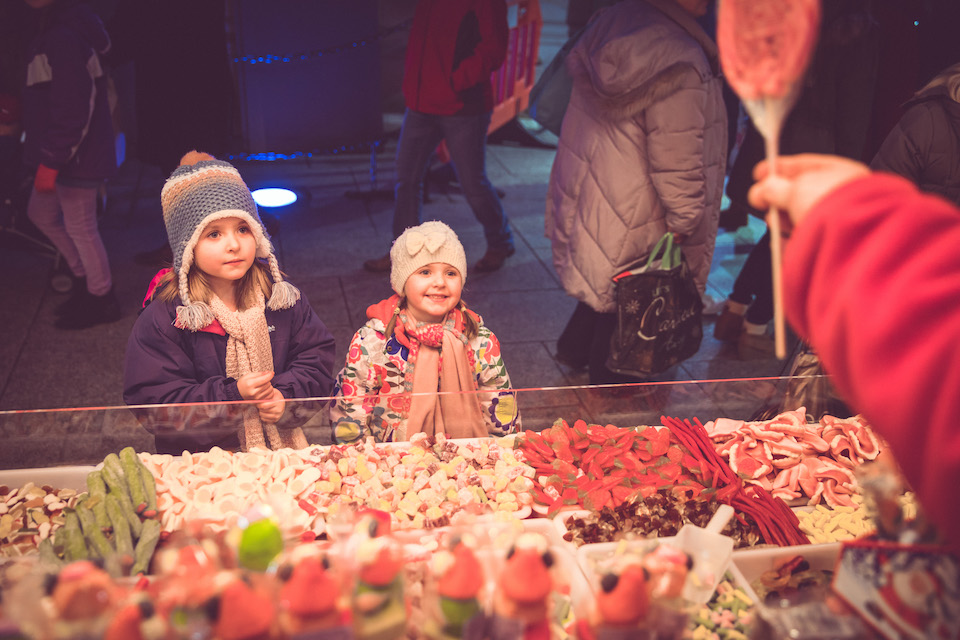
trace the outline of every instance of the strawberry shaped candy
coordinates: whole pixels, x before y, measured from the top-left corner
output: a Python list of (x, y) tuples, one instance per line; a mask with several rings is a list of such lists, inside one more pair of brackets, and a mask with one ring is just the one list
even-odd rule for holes
[(520, 535), (509, 551), (498, 577), (494, 599), (494, 614), (492, 618), (490, 633), (491, 640), (550, 640), (550, 622), (549, 617), (554, 583), (551, 570), (554, 560), (546, 539), (539, 534), (525, 533)]
[(279, 593), (280, 625), (282, 632), (291, 639), (304, 638), (313, 638), (317, 640), (352, 637), (346, 610), (341, 607), (340, 584), (329, 570), (329, 563), (326, 557), (312, 556), (292, 559), (291, 563), (281, 565), (277, 575), (283, 583)]
[(607, 573), (601, 580), (600, 589), (596, 597), (596, 606), (600, 625), (621, 628), (636, 628), (646, 617), (650, 607), (647, 579), (647, 571), (638, 563), (625, 566), (619, 573)]
[(121, 607), (111, 621), (104, 635), (102, 640), (150, 640), (168, 637), (168, 625), (166, 620), (158, 614), (153, 604), (144, 593), (133, 598)]
[(225, 573), (224, 578), (230, 575), (232, 581), (225, 585), (218, 595), (207, 603), (207, 612), (213, 623), (215, 633), (214, 637), (220, 640), (270, 640), (277, 636), (275, 627), (276, 611), (272, 599), (265, 588), (254, 585), (255, 575), (245, 575), (235, 576)]
[(461, 539), (454, 539), (452, 549), (436, 552), (431, 561), (431, 568), (436, 580), (436, 606), (431, 612), (424, 629), (425, 636), (433, 640), (456, 640), (462, 638), (483, 638), (486, 620), (480, 598), (484, 583), (484, 570), (473, 549)]
[(362, 538), (357, 547), (356, 556), (358, 569), (352, 604), (355, 635), (359, 640), (393, 640), (402, 637), (406, 625), (407, 613), (405, 603), (402, 571), (403, 559), (400, 551), (390, 538), (386, 537)]

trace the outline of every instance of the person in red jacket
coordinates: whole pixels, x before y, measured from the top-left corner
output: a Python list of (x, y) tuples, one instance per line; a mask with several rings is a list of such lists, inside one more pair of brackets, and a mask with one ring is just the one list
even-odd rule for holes
[(960, 209), (940, 197), (920, 192), (911, 182), (892, 174), (872, 173), (865, 165), (838, 157), (808, 154), (781, 158), (772, 177), (767, 163), (758, 164), (754, 174), (758, 181), (749, 191), (750, 204), (762, 210), (774, 205), (787, 213), (786, 228), (792, 230), (783, 258), (785, 312), (792, 326), (818, 350), (825, 368), (851, 406), (863, 414), (887, 441), (902, 470), (928, 514), (950, 546), (960, 549), (960, 516), (954, 491), (960, 484), (960, 285)]
[[(486, 136), (494, 103), (491, 74), (503, 65), (506, 55), (509, 33), (505, 0), (418, 0), (407, 47), (403, 85), (406, 109), (397, 150), (393, 239), (398, 238), (406, 229), (420, 224), (424, 178), (434, 149), (444, 139), (464, 195), (475, 216), (484, 228), (487, 251), (474, 268), (480, 272), (497, 270), (515, 250), (511, 229), (499, 198), (485, 173), (485, 152)], [(384, 272), (391, 270), (388, 255), (367, 261), (363, 265), (369, 271)]]

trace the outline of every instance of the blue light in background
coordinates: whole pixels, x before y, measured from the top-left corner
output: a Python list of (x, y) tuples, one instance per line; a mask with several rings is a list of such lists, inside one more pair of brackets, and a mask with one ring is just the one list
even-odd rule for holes
[(274, 208), (287, 206), (296, 202), (298, 198), (295, 192), (291, 190), (282, 188), (261, 188), (253, 191), (252, 195), (258, 206), (270, 208)]

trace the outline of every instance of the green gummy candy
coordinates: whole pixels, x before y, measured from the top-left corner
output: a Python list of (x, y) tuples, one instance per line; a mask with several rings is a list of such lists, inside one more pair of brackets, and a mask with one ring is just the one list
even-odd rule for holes
[(89, 554), (81, 528), (79, 517), (74, 510), (65, 511), (65, 523), (63, 528), (64, 546), (64, 555), (67, 560), (71, 561), (88, 559)]
[(147, 509), (155, 511), (157, 507), (156, 479), (146, 466), (138, 459), (140, 472), (142, 477), (142, 481), (146, 492), (147, 504)]
[(270, 565), (274, 558), (282, 552), (284, 547), (282, 532), (276, 523), (268, 519), (262, 519), (249, 524), (242, 532), (238, 552), (238, 561), (241, 566), (256, 571), (265, 571)]
[(135, 512), (142, 504), (145, 509), (147, 506), (147, 497), (140, 469), (140, 462), (133, 447), (125, 447), (121, 451), (119, 456), (125, 478)]
[(139, 573), (145, 573), (149, 567), (153, 555), (160, 537), (161, 525), (159, 521), (151, 519), (143, 522), (143, 528), (141, 536), (136, 545), (135, 552), (135, 563), (131, 570), (131, 575), (136, 575)]
[(102, 529), (110, 528), (111, 524), (107, 515), (103, 501), (106, 495), (106, 486), (100, 471), (94, 470), (87, 475), (86, 481), (90, 503), (92, 509), (97, 523)]
[(134, 554), (134, 549), (132, 537), (129, 524), (123, 513), (120, 501), (116, 496), (111, 494), (106, 499), (106, 509), (113, 526), (113, 537), (117, 552), (122, 556), (126, 556), (132, 559)]
[(92, 511), (83, 505), (78, 505), (76, 512), (79, 518), (81, 527), (84, 536), (88, 542), (91, 549), (100, 557), (108, 559), (114, 554), (114, 550), (110, 543), (103, 534), (103, 532), (97, 524)]
[(41, 563), (52, 567), (58, 567), (63, 564), (62, 560), (57, 555), (55, 550), (53, 541), (49, 537), (42, 540), (41, 541), (38, 546), (38, 550)]

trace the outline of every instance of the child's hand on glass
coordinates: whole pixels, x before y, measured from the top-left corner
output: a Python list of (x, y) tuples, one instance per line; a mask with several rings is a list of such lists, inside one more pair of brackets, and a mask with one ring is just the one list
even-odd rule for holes
[(272, 424), (278, 422), (284, 413), (285, 409), (284, 397), (280, 391), (275, 388), (271, 387), (272, 391), (269, 402), (265, 402), (257, 405), (260, 418), (266, 424)]

